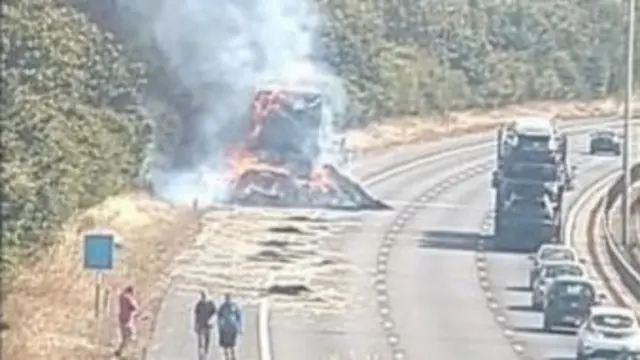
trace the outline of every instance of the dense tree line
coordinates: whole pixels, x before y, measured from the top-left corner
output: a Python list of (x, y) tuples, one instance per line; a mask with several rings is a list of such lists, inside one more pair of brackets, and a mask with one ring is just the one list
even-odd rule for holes
[(138, 104), (139, 90), (144, 84), (146, 66), (128, 61), (110, 35), (102, 31), (82, 14), (49, 0), (21, 0), (2, 2), (2, 95), (1, 99), (2, 185), (2, 245), (3, 265), (10, 265), (17, 251), (32, 250), (35, 246), (52, 240), (52, 231), (76, 211), (90, 206), (111, 195), (130, 187), (142, 162), (151, 127), (144, 110)]
[(408, 113), (425, 114), (469, 107), (492, 107), (529, 100), (562, 99), (592, 99), (614, 94), (624, 85), (623, 45), (624, 41), (624, 7), (620, 0), (570, 0), (548, 1), (526, 0), (505, 1), (405, 0), (321, 0), (329, 19), (325, 32), (327, 59), (342, 77), (347, 79), (350, 92), (366, 110), (365, 119), (393, 116)]
[[(183, 126), (179, 120), (186, 110), (189, 94), (182, 94), (154, 48), (129, 41), (136, 38), (135, 15), (114, 11), (114, 0), (74, 0), (73, 8), (66, 1), (44, 0), (3, 1), (2, 42), (2, 179), (3, 189), (2, 210), (4, 254), (43, 243), (57, 226), (76, 211), (131, 186), (140, 169), (153, 131), (170, 152)], [(342, 79), (360, 115), (358, 124), (405, 114), (425, 115), (472, 107), (492, 107), (529, 100), (554, 99), (591, 99), (614, 95), (623, 87), (624, 7), (619, 0), (516, 0), (512, 1), (406, 0), (318, 0), (325, 17), (321, 35), (324, 59)]]

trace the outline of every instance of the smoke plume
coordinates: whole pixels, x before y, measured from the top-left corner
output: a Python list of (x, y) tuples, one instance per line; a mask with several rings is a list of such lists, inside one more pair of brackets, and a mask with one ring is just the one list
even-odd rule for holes
[[(224, 185), (218, 174), (224, 150), (247, 124), (247, 116), (254, 86), (273, 80), (295, 83), (301, 81), (312, 82), (321, 86), (330, 94), (332, 115), (344, 112), (345, 98), (340, 83), (315, 61), (319, 57), (316, 39), (320, 21), (319, 12), (309, 0), (138, 0), (125, 5), (139, 13), (144, 12), (149, 20), (147, 31), (163, 54), (170, 68), (182, 84), (192, 94), (191, 108), (196, 109), (186, 128), (188, 143), (179, 148), (178, 164), (155, 166), (150, 173), (152, 184), (159, 194), (175, 202), (190, 203), (197, 197), (199, 204), (207, 205), (225, 197)], [(334, 154), (330, 143), (334, 119), (329, 115), (323, 130), (324, 161), (330, 161)]]

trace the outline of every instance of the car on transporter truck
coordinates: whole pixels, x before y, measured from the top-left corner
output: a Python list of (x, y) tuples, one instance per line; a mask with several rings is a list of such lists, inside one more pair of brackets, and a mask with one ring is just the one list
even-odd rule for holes
[(494, 210), (494, 239), (496, 248), (531, 251), (537, 249), (541, 244), (560, 241), (562, 230), (562, 215), (564, 194), (573, 188), (573, 175), (575, 167), (569, 167), (567, 153), (567, 136), (559, 131), (555, 125), (555, 118), (533, 117), (516, 120), (500, 127), (497, 136), (496, 163), (497, 167), (492, 176), (492, 186), (495, 191)]

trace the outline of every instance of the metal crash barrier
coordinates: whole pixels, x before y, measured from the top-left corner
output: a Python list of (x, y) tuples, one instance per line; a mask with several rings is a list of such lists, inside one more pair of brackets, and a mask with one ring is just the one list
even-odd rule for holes
[[(640, 259), (633, 259), (630, 254), (629, 249), (624, 249), (621, 243), (614, 234), (611, 218), (612, 211), (616, 211), (623, 192), (623, 178), (621, 175), (608, 191), (605, 199), (604, 208), (606, 216), (605, 227), (606, 235), (606, 248), (612, 264), (615, 268), (621, 279), (637, 300), (640, 300), (640, 273), (639, 268), (633, 265)], [(640, 163), (633, 165), (631, 172), (631, 180), (634, 184), (640, 180)], [(634, 209), (639, 210), (640, 198), (631, 199), (632, 213)], [(631, 231), (630, 235), (635, 238), (636, 246), (640, 246), (637, 242), (638, 231)]]

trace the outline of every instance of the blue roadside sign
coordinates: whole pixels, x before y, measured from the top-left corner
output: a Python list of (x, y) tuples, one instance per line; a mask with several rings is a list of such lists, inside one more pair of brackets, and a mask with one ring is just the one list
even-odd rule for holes
[(114, 235), (110, 234), (87, 234), (84, 238), (84, 269), (89, 270), (111, 270), (114, 266), (114, 254), (115, 244)]

